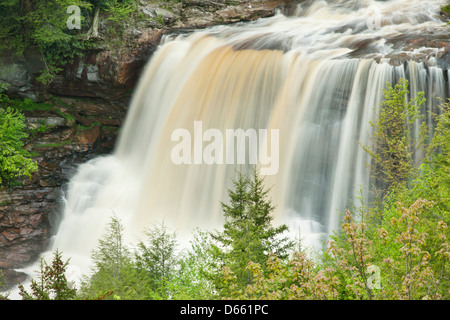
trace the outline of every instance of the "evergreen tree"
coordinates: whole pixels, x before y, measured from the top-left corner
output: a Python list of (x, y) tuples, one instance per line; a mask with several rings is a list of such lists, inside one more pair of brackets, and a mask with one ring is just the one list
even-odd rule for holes
[(174, 276), (175, 267), (177, 263), (176, 254), (176, 237), (175, 233), (169, 233), (166, 226), (162, 223), (161, 225), (157, 225), (146, 232), (146, 241), (139, 241), (135, 255), (135, 261), (136, 273), (146, 289), (145, 296), (150, 294), (150, 298), (158, 298), (167, 299), (170, 293), (168, 287)]
[(63, 262), (61, 253), (57, 249), (54, 253), (54, 257), (52, 263), (48, 264), (42, 257), (40, 263), (40, 268), (38, 276), (39, 280), (32, 279), (30, 287), (32, 292), (30, 293), (25, 289), (23, 285), (19, 284), (19, 294), (22, 296), (23, 300), (73, 300), (76, 296), (76, 291), (67, 280), (65, 273), (70, 260)]
[(362, 146), (369, 153), (372, 158), (372, 173), (380, 190), (382, 190), (382, 196), (386, 195), (388, 191), (402, 186), (411, 176), (418, 164), (414, 155), (423, 148), (426, 135), (426, 128), (423, 123), (419, 130), (419, 134), (416, 138), (412, 132), (413, 126), (424, 116), (419, 113), (419, 107), (425, 103), (424, 92), (419, 92), (414, 99), (408, 100), (408, 81), (401, 78), (394, 88), (389, 82), (387, 85), (387, 89), (383, 90), (384, 94), (384, 99), (381, 105), (377, 120), (371, 123), (373, 130), (373, 135), (371, 138), (372, 146)]
[(294, 244), (286, 238), (282, 238), (281, 234), (288, 229), (285, 224), (275, 228), (271, 225), (273, 206), (271, 201), (267, 199), (269, 190), (264, 189), (263, 180), (258, 175), (257, 170), (253, 170), (250, 179), (239, 172), (234, 184), (234, 190), (228, 190), (229, 204), (222, 202), (222, 206), (225, 219), (224, 227), (222, 232), (210, 233), (215, 243), (212, 246), (217, 268), (226, 266), (236, 275), (238, 284), (241, 289), (252, 282), (252, 272), (246, 268), (249, 262), (264, 265), (270, 253), (274, 253), (281, 258), (286, 257), (288, 251)]
[(8, 292), (3, 292), (4, 287), (6, 284), (5, 278), (2, 270), (0, 270), (0, 300), (8, 300), (9, 294)]
[(131, 255), (128, 248), (124, 245), (123, 234), (124, 228), (119, 219), (113, 216), (110, 221), (104, 234), (99, 241), (98, 247), (92, 251), (91, 258), (93, 262), (91, 277), (84, 277), (80, 290), (81, 294), (89, 298), (94, 298), (103, 295), (107, 292), (114, 292), (115, 296), (123, 298), (130, 294), (129, 289), (132, 285), (130, 280), (132, 265)]

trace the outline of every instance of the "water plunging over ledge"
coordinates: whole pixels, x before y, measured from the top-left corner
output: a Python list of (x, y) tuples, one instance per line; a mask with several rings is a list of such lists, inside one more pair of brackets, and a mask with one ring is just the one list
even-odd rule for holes
[[(320, 236), (328, 234), (338, 227), (341, 213), (360, 195), (368, 197), (371, 175), (366, 165), (370, 160), (359, 144), (369, 144), (370, 127), (369, 122), (376, 114), (386, 82), (396, 83), (400, 78), (408, 78), (412, 97), (418, 91), (425, 91), (427, 103), (422, 112), (437, 111), (438, 97), (449, 98), (448, 71), (439, 65), (438, 60), (444, 48), (411, 47), (411, 39), (430, 35), (448, 42), (448, 26), (444, 27), (438, 13), (445, 1), (418, 0), (366, 1), (306, 1), (309, 5), (300, 5), (293, 15), (288, 17), (281, 14), (249, 23), (214, 27), (187, 35), (166, 37), (147, 65), (136, 89), (115, 152), (109, 156), (97, 158), (81, 166), (71, 181), (65, 201), (65, 212), (51, 251), (58, 249), (71, 259), (71, 265), (84, 274), (88, 272), (90, 252), (96, 247), (110, 217), (114, 214), (121, 220), (130, 241), (136, 241), (143, 231), (162, 220), (176, 232), (188, 234), (195, 227), (212, 229), (220, 226), (222, 219), (220, 201), (225, 201), (236, 170), (248, 170), (249, 166), (240, 164), (175, 164), (170, 157), (176, 143), (170, 138), (175, 129), (184, 128), (194, 134), (194, 121), (201, 121), (204, 129), (212, 128), (224, 132), (228, 129), (274, 129), (279, 131), (278, 148), (279, 167), (276, 174), (265, 176), (266, 186), (272, 187), (271, 196), (276, 207), (274, 224), (288, 223), (295, 232), (299, 226), (307, 244), (316, 244)], [(431, 118), (426, 117), (429, 127), (433, 126)]]

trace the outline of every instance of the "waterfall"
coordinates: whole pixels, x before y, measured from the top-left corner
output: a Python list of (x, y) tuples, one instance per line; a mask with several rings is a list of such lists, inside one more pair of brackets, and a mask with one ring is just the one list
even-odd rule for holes
[[(109, 218), (114, 214), (123, 222), (129, 241), (135, 241), (144, 230), (162, 220), (176, 232), (188, 234), (195, 227), (211, 229), (220, 227), (222, 220), (220, 201), (225, 201), (237, 170), (249, 170), (249, 163), (206, 163), (176, 164), (171, 156), (178, 142), (173, 140), (173, 131), (182, 129), (196, 136), (195, 122), (201, 122), (203, 132), (224, 133), (229, 129), (278, 130), (278, 141), (273, 142), (279, 163), (275, 174), (265, 176), (265, 185), (272, 188), (270, 195), (275, 207), (274, 224), (287, 223), (295, 232), (298, 227), (311, 244), (338, 227), (341, 213), (361, 195), (367, 198), (371, 182), (367, 164), (370, 160), (360, 146), (369, 144), (370, 128), (369, 121), (375, 118), (387, 82), (395, 83), (403, 76), (410, 81), (411, 94), (425, 90), (427, 101), (424, 111), (437, 111), (438, 97), (448, 98), (448, 75), (435, 61), (441, 50), (437, 48), (408, 49), (409, 41), (424, 33), (445, 33), (437, 9), (446, 1), (393, 1), (307, 1), (300, 4), (293, 16), (278, 15), (252, 22), (213, 27), (188, 34), (165, 37), (147, 65), (133, 95), (125, 123), (113, 154), (95, 159), (81, 166), (69, 184), (63, 219), (53, 242), (52, 250), (59, 249), (85, 274), (88, 270), (90, 251), (95, 248)], [(427, 114), (425, 119), (431, 128), (433, 119)], [(203, 139), (203, 151), (210, 142)]]

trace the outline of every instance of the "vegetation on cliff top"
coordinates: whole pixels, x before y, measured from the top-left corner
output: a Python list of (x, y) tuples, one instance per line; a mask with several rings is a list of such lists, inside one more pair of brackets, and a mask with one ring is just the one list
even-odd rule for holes
[(135, 0), (44, 0), (40, 1), (30, 0), (9, 0), (0, 2), (0, 50), (5, 49), (11, 50), (21, 54), (33, 47), (39, 51), (45, 66), (37, 80), (46, 85), (55, 80), (66, 64), (73, 62), (75, 58), (84, 56), (87, 51), (100, 45), (94, 40), (100, 37), (98, 30), (100, 17), (99, 12), (105, 13), (107, 25), (107, 34), (103, 35), (102, 39), (112, 40), (119, 37), (124, 28), (125, 21), (133, 15), (137, 16)]

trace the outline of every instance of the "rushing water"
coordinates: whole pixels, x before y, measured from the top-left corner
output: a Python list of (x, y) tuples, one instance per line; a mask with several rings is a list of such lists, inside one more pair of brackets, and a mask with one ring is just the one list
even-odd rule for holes
[[(266, 185), (271, 188), (271, 199), (276, 206), (274, 223), (288, 223), (296, 233), (298, 227), (307, 244), (316, 244), (320, 236), (336, 229), (342, 212), (361, 195), (367, 197), (370, 184), (367, 155), (359, 145), (368, 143), (370, 132), (369, 120), (374, 119), (387, 81), (393, 83), (404, 77), (410, 81), (411, 94), (425, 90), (427, 103), (422, 112), (437, 111), (438, 97), (448, 98), (448, 71), (438, 67), (436, 57), (442, 52), (440, 48), (411, 47), (408, 40), (430, 36), (448, 42), (448, 29), (439, 18), (438, 9), (445, 1), (410, 0), (374, 1), (306, 1), (289, 17), (282, 14), (249, 23), (216, 27), (186, 35), (166, 37), (149, 62), (135, 91), (126, 120), (115, 151), (112, 155), (95, 159), (81, 166), (70, 183), (62, 222), (51, 249), (58, 249), (68, 256), (76, 270), (86, 273), (90, 255), (111, 216), (115, 214), (123, 222), (129, 241), (135, 241), (144, 230), (163, 220), (176, 232), (188, 234), (195, 227), (212, 229), (219, 227), (222, 220), (220, 201), (225, 201), (236, 170), (248, 170), (248, 164), (210, 164), (206, 163), (174, 164), (173, 151), (178, 142), (171, 140), (174, 130), (185, 129), (193, 136), (207, 132), (224, 133), (228, 129), (276, 130), (280, 136), (270, 144), (275, 174), (265, 176)], [(204, 144), (193, 146), (192, 153), (204, 151), (209, 142), (201, 135)], [(194, 128), (196, 121), (201, 122), (201, 131)], [(432, 120), (427, 114), (426, 120), (432, 127)], [(222, 152), (231, 151), (226, 146)]]

